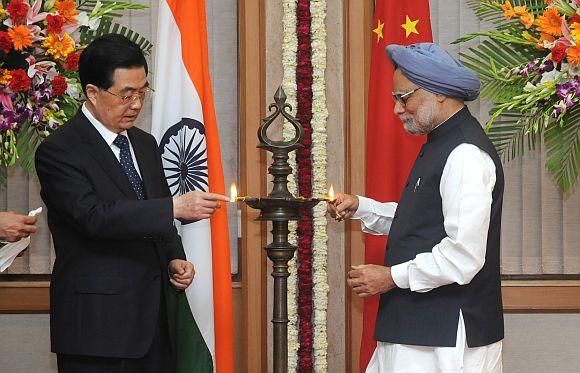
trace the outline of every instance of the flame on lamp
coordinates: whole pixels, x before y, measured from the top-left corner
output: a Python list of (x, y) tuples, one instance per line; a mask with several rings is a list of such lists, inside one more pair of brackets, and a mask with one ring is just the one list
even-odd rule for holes
[(238, 196), (237, 188), (235, 184), (236, 183), (232, 183), (230, 187), (230, 202), (236, 202), (237, 194)]
[(335, 198), (334, 196), (334, 192), (333, 185), (331, 185), (328, 193), (328, 200), (332, 202), (332, 200), (333, 202)]

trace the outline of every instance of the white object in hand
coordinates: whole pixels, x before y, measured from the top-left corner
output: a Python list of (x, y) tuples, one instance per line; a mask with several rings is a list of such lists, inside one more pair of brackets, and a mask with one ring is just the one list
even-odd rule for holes
[[(2, 272), (8, 268), (13, 262), (18, 255), (29, 246), (30, 242), (30, 235), (16, 242), (7, 244), (0, 248), (0, 272)], [(29, 212), (28, 216), (35, 216), (42, 212), (42, 206), (37, 209)]]

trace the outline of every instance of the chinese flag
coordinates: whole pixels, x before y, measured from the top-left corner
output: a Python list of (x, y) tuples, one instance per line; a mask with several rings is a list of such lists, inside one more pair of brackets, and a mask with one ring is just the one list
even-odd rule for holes
[[(376, 0), (372, 39), (372, 53), (370, 74), (366, 156), (366, 196), (382, 202), (398, 201), (403, 187), (420, 147), (425, 140), (424, 136), (413, 136), (406, 133), (400, 120), (393, 114), (394, 104), (392, 97), (393, 86), (392, 79), (394, 69), (387, 57), (385, 49), (388, 44), (406, 45), (415, 43), (432, 41), (429, 6), (429, 0)], [(360, 370), (364, 373), (377, 344), (373, 337), (379, 297), (375, 297), (365, 300), (363, 316), (363, 331), (360, 354)], [(365, 263), (383, 265), (386, 243), (385, 237), (365, 235)]]

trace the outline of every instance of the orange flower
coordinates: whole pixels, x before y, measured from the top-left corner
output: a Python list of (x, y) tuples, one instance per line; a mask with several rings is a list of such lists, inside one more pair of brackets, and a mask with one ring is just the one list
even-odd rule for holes
[(517, 6), (513, 8), (514, 13), (518, 16), (522, 16), (526, 14), (526, 5), (522, 5), (524, 6)]
[(4, 85), (4, 86), (8, 85), (12, 77), (9, 70), (5, 69), (0, 69), (0, 85)]
[(571, 35), (574, 40), (576, 44), (580, 44), (580, 23), (576, 22), (571, 25)]
[(22, 25), (18, 25), (9, 29), (8, 32), (10, 38), (14, 46), (14, 50), (20, 51), (27, 47), (32, 46), (32, 36), (28, 28)]
[(538, 43), (543, 45), (546, 40), (549, 43), (551, 43), (555, 41), (555, 39), (552, 35), (544, 33), (541, 33), (540, 38), (538, 42)]
[(573, 66), (578, 66), (580, 63), (580, 46), (573, 46), (568, 49), (567, 55), (567, 59), (569, 63)]
[(506, 19), (512, 19), (516, 17), (517, 15), (509, 0), (506, 0), (504, 4), (502, 5), (500, 5), (501, 11), (502, 10), (504, 15)]
[(520, 22), (524, 25), (526, 29), (528, 29), (532, 26), (533, 26), (535, 19), (533, 13), (526, 13), (520, 17)]
[(551, 4), (554, 0), (545, 0), (545, 2), (547, 5)]
[(63, 0), (55, 2), (55, 7), (59, 15), (64, 18), (66, 23), (77, 23), (76, 15), (80, 12), (76, 9), (76, 5), (74, 0)]
[(561, 16), (556, 9), (551, 8), (546, 10), (542, 16), (538, 16), (537, 24), (541, 29), (542, 32), (546, 33), (551, 35), (558, 36), (562, 35), (562, 28), (563, 20)]
[(69, 54), (74, 51), (75, 43), (68, 33), (64, 33), (61, 35), (50, 33), (48, 37), (43, 41), (43, 46), (48, 48), (44, 54), (52, 55), (56, 59), (65, 58)]

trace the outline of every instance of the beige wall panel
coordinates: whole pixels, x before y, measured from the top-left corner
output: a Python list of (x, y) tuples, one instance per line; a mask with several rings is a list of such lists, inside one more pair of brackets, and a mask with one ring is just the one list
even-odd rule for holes
[[(563, 223), (563, 210), (562, 192), (556, 185), (552, 176), (544, 167), (542, 170), (541, 179), (537, 181), (540, 183), (542, 192), (541, 199), (541, 224), (542, 238), (541, 242), (542, 246), (542, 273), (557, 274), (563, 273), (563, 237), (562, 233)], [(546, 162), (546, 150), (542, 145), (541, 154), (541, 161), (542, 167)]]

